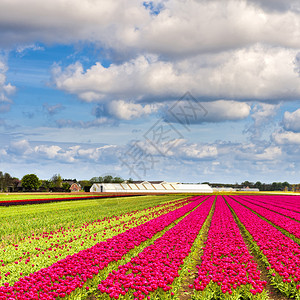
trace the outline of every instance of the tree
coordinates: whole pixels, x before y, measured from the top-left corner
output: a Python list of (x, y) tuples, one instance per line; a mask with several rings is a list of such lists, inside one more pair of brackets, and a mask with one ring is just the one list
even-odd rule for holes
[(21, 181), (22, 183), (22, 187), (26, 188), (24, 189), (27, 190), (37, 190), (39, 187), (41, 183), (37, 175), (33, 174), (26, 174), (28, 175), (24, 175)]
[(18, 186), (21, 182), (18, 178), (14, 177), (11, 179), (11, 185), (13, 190), (11, 191), (17, 191), (18, 187)]
[(255, 184), (253, 182), (245, 181), (246, 182), (242, 182), (241, 185), (245, 187), (251, 187)]
[(62, 185), (62, 187), (65, 192), (69, 192), (70, 191), (70, 187), (71, 187), (69, 183), (67, 182), (63, 182)]
[(88, 180), (82, 180), (80, 181), (79, 182), (79, 183), (82, 189), (85, 190), (85, 187), (89, 187), (89, 189), (92, 185), (92, 183)]
[(259, 181), (257, 181), (254, 185), (254, 187), (260, 189), (258, 190), (262, 190), (262, 183)]
[(283, 190), (283, 186), (281, 182), (273, 182), (271, 185), (271, 190), (274, 191), (279, 191)]
[(115, 177), (112, 179), (112, 183), (121, 183), (125, 181), (120, 177)]
[(289, 189), (290, 189), (290, 184), (286, 181), (282, 183), (283, 187)]
[(101, 177), (92, 177), (90, 180), (91, 184), (96, 183), (103, 183), (103, 177), (99, 176)]
[(4, 191), (3, 190), (4, 184), (4, 180), (3, 173), (4, 172), (0, 171), (0, 192)]
[(17, 178), (13, 177), (8, 173), (3, 173), (1, 170), (0, 173), (0, 191), (5, 191), (5, 192), (13, 190), (15, 187), (16, 180), (18, 180)]
[(113, 179), (114, 178), (110, 175), (106, 175), (105, 177), (104, 175), (103, 182), (106, 183), (111, 183)]
[(51, 182), (51, 187), (55, 187), (58, 188), (62, 187), (62, 178), (60, 174), (54, 174), (50, 180)]
[(40, 190), (45, 191), (49, 191), (51, 184), (50, 180), (41, 180), (41, 184), (39, 188)]

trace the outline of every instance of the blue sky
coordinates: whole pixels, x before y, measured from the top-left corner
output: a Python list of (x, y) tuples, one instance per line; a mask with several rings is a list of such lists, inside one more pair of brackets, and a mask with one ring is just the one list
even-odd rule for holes
[(124, 178), (189, 182), (220, 182), (233, 183), (247, 180), (268, 182), (279, 181), (299, 182), (300, 108), (300, 6), (298, 1), (227, 0), (197, 1), (168, 0), (156, 1), (55, 0), (47, 2), (14, 0), (10, 2), (0, 0), (0, 170), (20, 178), (29, 173), (35, 173), (42, 179), (48, 179), (59, 172), (64, 178), (86, 179), (107, 174), (118, 175)]

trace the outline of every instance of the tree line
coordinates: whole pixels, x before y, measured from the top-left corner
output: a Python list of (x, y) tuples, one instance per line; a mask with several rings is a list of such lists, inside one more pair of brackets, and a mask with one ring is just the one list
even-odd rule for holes
[[(118, 176), (107, 175), (105, 176), (93, 177), (89, 180), (82, 180), (78, 181), (75, 179), (63, 179), (60, 174), (55, 174), (48, 180), (40, 180), (36, 174), (26, 174), (20, 179), (14, 177), (7, 173), (0, 171), (0, 192), (14, 192), (29, 191), (50, 192), (48, 191), (57, 192), (69, 192), (72, 183), (78, 183), (83, 191), (89, 191), (93, 183), (121, 183), (125, 180)], [(300, 191), (300, 184), (291, 184), (286, 181), (284, 182), (263, 183), (259, 181), (255, 182), (247, 181), (243, 181), (245, 182), (232, 184), (214, 183), (204, 182), (213, 187), (221, 187), (244, 188), (248, 187), (251, 188), (257, 188), (261, 191)], [(134, 182), (130, 177), (126, 182)]]
[(248, 188), (256, 188), (262, 191), (298, 191), (296, 192), (300, 191), (300, 184), (291, 184), (287, 181), (283, 182), (263, 183), (259, 181), (255, 182), (256, 183), (249, 181), (245, 181), (241, 183), (230, 184), (214, 183), (204, 182), (206, 183), (213, 187), (229, 187), (237, 189), (250, 187)]
[[(50, 192), (69, 192), (72, 183), (76, 183), (80, 186), (83, 191), (89, 191), (93, 183), (120, 183), (124, 181), (121, 177), (108, 175), (104, 176), (94, 177), (89, 180), (82, 180), (78, 181), (75, 179), (63, 179), (60, 174), (55, 174), (48, 180), (40, 180), (36, 174), (28, 174), (24, 175), (21, 179), (13, 177), (8, 173), (4, 173), (0, 170), (0, 192), (18, 192), (27, 191)], [(132, 181), (132, 178), (127, 181)]]
[(13, 177), (8, 173), (3, 173), (1, 170), (0, 172), (0, 191), (8, 191), (8, 190), (11, 186), (13, 189), (17, 189), (18, 186), (20, 182), (19, 178)]

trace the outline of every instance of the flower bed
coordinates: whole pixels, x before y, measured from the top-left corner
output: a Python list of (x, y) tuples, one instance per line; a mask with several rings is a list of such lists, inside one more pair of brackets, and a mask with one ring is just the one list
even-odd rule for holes
[(0, 288), (0, 299), (54, 299), (58, 297), (64, 297), (72, 292), (77, 288), (81, 288), (87, 280), (92, 278), (112, 262), (120, 260), (127, 253), (132, 249), (151, 238), (156, 234), (199, 205), (204, 199), (201, 197), (194, 197), (190, 203), (184, 206), (136, 227), (130, 229), (107, 240), (107, 241), (98, 243), (91, 248), (80, 251), (73, 255), (58, 261), (52, 265), (29, 275), (21, 278), (10, 287), (8, 282)]
[(273, 223), (274, 224), (282, 228), (299, 239), (300, 239), (300, 222), (290, 219), (285, 216), (278, 213), (262, 207), (252, 203), (248, 201), (246, 201), (238, 197), (233, 196), (232, 199), (233, 199), (246, 206), (263, 217), (267, 219)]
[[(175, 294), (171, 290), (174, 279), (179, 276), (178, 272), (180, 267), (183, 263), (184, 258), (189, 254), (194, 241), (199, 233), (202, 226), (208, 215), (213, 203), (214, 197), (209, 197), (211, 198), (187, 216), (175, 226), (154, 242), (154, 244), (149, 246), (136, 256), (131, 259), (127, 264), (118, 266), (118, 270), (113, 270), (106, 279), (99, 284), (98, 289), (105, 294), (100, 296), (103, 298), (106, 293), (110, 298), (121, 299), (128, 293), (138, 299), (142, 299), (153, 294), (154, 297), (167, 297)], [(169, 289), (170, 293), (165, 294)]]
[(228, 197), (225, 197), (229, 204), (231, 206), (239, 220), (244, 227), (249, 240), (253, 244), (253, 249), (257, 252), (261, 259), (265, 264), (268, 271), (270, 280), (272, 284), (288, 297), (300, 298), (300, 247), (298, 244), (271, 225), (237, 202)]
[(227, 299), (230, 294), (233, 299), (251, 299), (255, 295), (260, 293), (259, 298), (263, 300), (267, 296), (264, 289), (266, 282), (261, 280), (259, 271), (253, 257), (249, 253), (238, 227), (232, 215), (223, 198), (219, 196), (216, 203), (215, 212), (212, 219), (212, 223), (208, 233), (208, 236), (201, 260), (201, 264), (198, 267), (198, 276), (194, 282), (194, 288), (198, 291), (194, 294), (199, 299)]

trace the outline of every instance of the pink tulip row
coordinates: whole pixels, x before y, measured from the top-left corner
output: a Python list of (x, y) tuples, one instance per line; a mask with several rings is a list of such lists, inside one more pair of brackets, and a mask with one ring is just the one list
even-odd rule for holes
[(112, 298), (116, 299), (127, 294), (133, 295), (137, 299), (143, 299), (147, 297), (150, 299), (149, 295), (159, 289), (166, 292), (172, 289), (172, 284), (175, 278), (179, 276), (178, 272), (183, 262), (185, 257), (189, 255), (192, 246), (199, 232), (211, 209), (215, 197), (211, 196), (208, 200), (178, 223), (178, 224), (168, 231), (161, 237), (156, 240), (153, 245), (149, 246), (136, 256), (131, 259), (128, 263), (119, 266), (118, 269), (111, 272), (106, 279), (99, 284), (98, 288), (102, 293), (106, 293)]
[(263, 255), (262, 258), (265, 262), (271, 278), (271, 280), (276, 287), (287, 295), (295, 297), (297, 294), (300, 299), (300, 246), (290, 238), (283, 234), (269, 223), (263, 220), (248, 209), (237, 202), (226, 196), (226, 199), (235, 212), (241, 222), (252, 237), (255, 243)]
[(286, 217), (273, 211), (271, 211), (255, 204), (253, 204), (240, 198), (241, 197), (232, 196), (233, 199), (246, 206), (255, 212), (264, 217), (270, 221), (274, 224), (284, 229), (290, 233), (298, 238), (300, 238), (300, 222), (298, 222), (292, 219)]
[(208, 236), (201, 260), (201, 264), (197, 266), (198, 270), (198, 276), (194, 282), (195, 289), (200, 292), (206, 289), (213, 290), (219, 293), (220, 300), (223, 294), (244, 294), (248, 297), (250, 293), (254, 294), (263, 292), (266, 282), (260, 279), (260, 272), (258, 269), (253, 257), (249, 253), (238, 227), (227, 205), (222, 197), (218, 196), (214, 213), (209, 231)]
[(248, 202), (252, 204), (255, 204), (264, 208), (274, 211), (278, 213), (294, 219), (298, 221), (300, 221), (300, 212), (297, 212), (289, 209), (289, 205), (285, 205), (287, 206), (284, 208), (275, 204), (275, 203), (270, 201), (264, 202), (266, 201), (261, 201), (261, 197), (256, 195), (254, 196), (235, 196), (234, 198), (238, 200), (243, 200)]
[(71, 293), (76, 289), (82, 287), (86, 281), (96, 275), (110, 263), (119, 260), (132, 249), (154, 236), (179, 218), (183, 216), (199, 205), (205, 198), (199, 197), (195, 197), (193, 202), (159, 217), (151, 220), (137, 227), (132, 228), (103, 242), (98, 243), (92, 247), (81, 251), (73, 255), (59, 261), (50, 266), (22, 278), (11, 286), (7, 283), (0, 288), (0, 299), (46, 299), (54, 299), (58, 297), (62, 298)]
[(96, 244), (97, 242), (105, 240), (119, 233), (121, 233), (129, 229), (140, 225), (163, 214), (165, 214), (192, 201), (187, 199), (172, 205), (164, 206), (157, 210), (149, 209), (147, 212), (141, 211), (121, 220), (108, 219), (107, 222), (92, 222), (95, 226), (88, 226), (76, 229), (65, 231), (60, 235), (45, 235), (45, 238), (39, 238), (35, 240), (29, 240), (29, 243), (22, 243), (14, 245), (14, 247), (6, 247), (0, 261), (0, 282), (2, 285), (6, 282), (11, 284), (18, 280), (20, 276), (24, 276), (37, 271), (42, 268), (48, 267), (57, 261), (84, 249), (89, 248)]
[[(299, 196), (295, 196), (291, 195), (287, 196), (283, 195), (255, 195), (255, 199), (258, 201), (271, 204), (277, 207), (291, 210), (300, 213), (300, 209)], [(251, 198), (254, 196), (246, 196)]]
[[(66, 228), (61, 227), (61, 228), (55, 231), (48, 232), (46, 231), (42, 233), (38, 234), (32, 234), (31, 236), (25, 237), (19, 242), (30, 241), (32, 242), (37, 240), (46, 239), (51, 239), (55, 238), (55, 235), (59, 234), (61, 235), (66, 234), (69, 232), (73, 232), (77, 229), (81, 230), (98, 225), (101, 223), (107, 222), (108, 224), (105, 226), (109, 226), (109, 224), (129, 217), (133, 217), (137, 214), (150, 213), (148, 212), (154, 211), (172, 206), (180, 206), (188, 203), (191, 201), (190, 198), (180, 199), (151, 207), (146, 208), (142, 210), (131, 211), (120, 215), (115, 216), (107, 217), (82, 224), (79, 228), (75, 228), (74, 225), (70, 227)], [(119, 221), (122, 223), (123, 221)]]
[(49, 255), (46, 252), (69, 248), (74, 242), (86, 244), (86, 239), (99, 240), (100, 234), (104, 238), (108, 231), (118, 233), (157, 217), (170, 211), (185, 205), (192, 201), (189, 199), (181, 199), (176, 201), (138, 211), (129, 212), (118, 216), (113, 216), (109, 218), (105, 218), (84, 224), (78, 228), (71, 227), (65, 228), (67, 229), (61, 228), (59, 230), (50, 232), (44, 232), (38, 235), (33, 234), (27, 238), (22, 239), (20, 242), (7, 246), (0, 250), (2, 253), (0, 263), (0, 283), (1, 281), (1, 272), (6, 274), (4, 267), (9, 263), (18, 264), (25, 261), (29, 262), (33, 256), (38, 256)]

